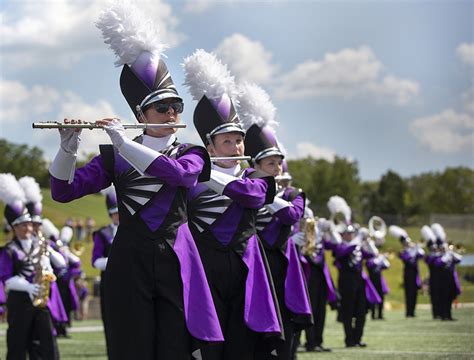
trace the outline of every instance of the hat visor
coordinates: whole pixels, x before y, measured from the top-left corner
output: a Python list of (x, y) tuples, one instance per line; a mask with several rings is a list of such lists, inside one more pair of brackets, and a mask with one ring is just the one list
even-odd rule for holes
[(231, 125), (224, 127), (220, 129), (215, 132), (212, 132), (211, 136), (215, 136), (215, 135), (233, 132), (238, 132), (242, 134), (243, 135), (245, 135), (245, 131), (239, 126), (233, 124), (229, 124)]
[(164, 92), (166, 93), (157, 94), (151, 97), (145, 101), (144, 102), (141, 106), (143, 108), (145, 108), (153, 103), (161, 101), (165, 99), (174, 98), (179, 99), (177, 100), (183, 101), (183, 99), (175, 93), (173, 92)]
[(15, 219), (10, 225), (13, 226), (28, 222), (32, 222), (32, 220), (29, 214), (25, 214), (27, 215), (23, 215)]
[(282, 157), (283, 160), (284, 156), (281, 151), (275, 148), (271, 148), (273, 149), (268, 149), (261, 152), (255, 157), (255, 161), (258, 161), (264, 158), (266, 158), (272, 156), (278, 156)]

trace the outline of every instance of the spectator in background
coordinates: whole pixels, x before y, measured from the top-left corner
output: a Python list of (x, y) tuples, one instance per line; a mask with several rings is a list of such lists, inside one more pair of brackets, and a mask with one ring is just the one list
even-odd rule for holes
[(85, 225), (85, 232), (86, 242), (88, 242), (88, 243), (92, 241), (92, 234), (94, 231), (96, 225), (95, 220), (91, 217), (87, 217)]

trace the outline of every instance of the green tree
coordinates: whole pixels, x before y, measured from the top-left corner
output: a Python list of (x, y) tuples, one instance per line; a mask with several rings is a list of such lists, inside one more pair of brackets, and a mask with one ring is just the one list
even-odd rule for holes
[(35, 178), (41, 186), (49, 186), (49, 179), (46, 160), (41, 149), (35, 147), (29, 148), (26, 144), (18, 145), (11, 143), (4, 139), (0, 139), (0, 171), (4, 173), (11, 173), (18, 178), (25, 176), (31, 176)]

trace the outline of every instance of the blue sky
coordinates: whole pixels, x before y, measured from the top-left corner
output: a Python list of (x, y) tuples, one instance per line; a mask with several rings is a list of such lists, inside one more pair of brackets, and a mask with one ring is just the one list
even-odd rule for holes
[[(405, 177), (427, 171), (441, 171), (448, 166), (474, 166), (474, 1), (152, 1), (135, 1), (155, 22), (163, 36), (163, 42), (170, 44), (166, 61), (176, 84), (186, 103), (182, 119), (189, 126), (177, 134), (181, 141), (200, 142), (192, 124), (192, 114), (195, 104), (183, 86), (184, 76), (181, 64), (184, 58), (199, 48), (215, 53), (227, 65), (237, 81), (253, 81), (262, 86), (270, 95), (277, 110), (277, 134), (287, 151), (288, 159), (310, 155), (331, 160), (336, 155), (357, 160), (362, 180), (376, 180), (390, 168)], [(114, 67), (114, 54), (102, 41), (101, 35), (94, 23), (107, 1), (2, 1), (0, 17), (0, 136), (16, 143), (26, 143), (41, 147), (49, 159), (53, 157), (60, 142), (55, 131), (31, 130), (31, 123), (68, 117), (92, 120), (108, 116), (117, 116), (128, 122), (132, 122), (132, 115), (117, 86), (121, 68)], [(109, 142), (102, 132), (85, 131), (80, 149), (83, 153), (97, 152), (98, 143)]]

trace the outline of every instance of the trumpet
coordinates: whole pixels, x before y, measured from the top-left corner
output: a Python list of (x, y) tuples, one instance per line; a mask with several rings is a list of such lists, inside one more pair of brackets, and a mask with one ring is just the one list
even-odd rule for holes
[[(58, 122), (52, 121), (54, 122), (37, 122), (32, 124), (33, 129), (87, 129), (91, 130), (96, 129), (104, 129), (104, 127), (91, 122), (85, 122), (77, 124), (64, 123)], [(164, 128), (186, 128), (186, 124), (178, 124), (172, 123), (160, 124), (139, 123), (135, 124), (123, 124), (124, 129), (144, 129), (151, 128), (149, 129)]]

